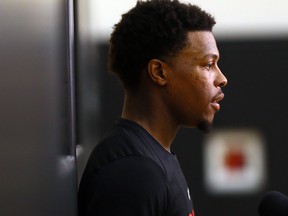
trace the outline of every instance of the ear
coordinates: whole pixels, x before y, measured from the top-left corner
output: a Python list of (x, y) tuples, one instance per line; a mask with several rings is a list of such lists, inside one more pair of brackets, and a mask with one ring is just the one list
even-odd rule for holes
[(167, 65), (162, 61), (158, 59), (153, 59), (149, 61), (148, 66), (148, 71), (149, 75), (152, 80), (153, 81), (157, 84), (161, 86), (162, 86), (166, 85), (167, 81)]

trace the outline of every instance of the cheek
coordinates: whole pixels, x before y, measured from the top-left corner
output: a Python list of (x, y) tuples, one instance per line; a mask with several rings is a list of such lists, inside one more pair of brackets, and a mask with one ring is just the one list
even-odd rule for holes
[(206, 94), (210, 91), (211, 85), (208, 79), (204, 76), (198, 76), (196, 77), (195, 77), (194, 81), (191, 86), (193, 87), (195, 93), (201, 95), (208, 95)]
[(197, 109), (205, 110), (207, 106), (209, 106), (213, 96), (213, 86), (210, 81), (202, 77), (203, 78), (199, 78), (196, 82), (193, 83), (193, 89), (191, 90), (193, 98), (192, 101), (194, 103), (193, 105), (197, 107)]
[(211, 86), (211, 82), (210, 78), (208, 74), (202, 71), (193, 70), (193, 71), (188, 72), (188, 70), (181, 70), (182, 74), (182, 76), (178, 74), (178, 76), (173, 79), (168, 88), (169, 95), (176, 99), (177, 100), (185, 100), (189, 103), (190, 102), (195, 104), (195, 102), (199, 101), (199, 102), (203, 101), (203, 102), (207, 100), (204, 98), (209, 98), (210, 96)]

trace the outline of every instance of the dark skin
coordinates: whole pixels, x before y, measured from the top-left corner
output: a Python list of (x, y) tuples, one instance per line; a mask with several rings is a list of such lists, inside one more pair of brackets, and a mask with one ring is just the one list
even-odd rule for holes
[(213, 34), (207, 31), (188, 32), (188, 45), (179, 52), (176, 56), (164, 61), (157, 59), (151, 59), (147, 66), (147, 70), (143, 73), (140, 86), (137, 92), (126, 91), (122, 115), (121, 117), (138, 123), (150, 133), (166, 150), (170, 152), (170, 147), (175, 137), (177, 132), (181, 126), (190, 127), (198, 127), (202, 124), (212, 124), (216, 112), (220, 110), (220, 106), (219, 101), (224, 98), (221, 88), (227, 84), (227, 79), (222, 73), (217, 64), (219, 57), (219, 52)]

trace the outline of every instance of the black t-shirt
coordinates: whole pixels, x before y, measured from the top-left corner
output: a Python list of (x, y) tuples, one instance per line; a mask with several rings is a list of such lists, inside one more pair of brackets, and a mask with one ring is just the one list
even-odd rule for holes
[(175, 154), (168, 152), (145, 130), (139, 125), (131, 121), (119, 119), (115, 125), (104, 138), (95, 148), (91, 154), (83, 174), (80, 184), (78, 194), (78, 208), (79, 216), (144, 216), (194, 216), (192, 203), (186, 182)]

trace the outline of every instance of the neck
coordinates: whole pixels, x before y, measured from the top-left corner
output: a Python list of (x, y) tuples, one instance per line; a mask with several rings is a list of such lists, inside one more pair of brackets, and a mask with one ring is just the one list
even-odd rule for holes
[(132, 95), (126, 93), (124, 102), (123, 111), (121, 117), (135, 122), (142, 126), (147, 132), (151, 134), (151, 136), (155, 138), (166, 150), (170, 152), (170, 148), (173, 141), (175, 137), (179, 127), (176, 123), (172, 121), (168, 114), (167, 108), (161, 102), (158, 97), (155, 101), (152, 95), (153, 93), (148, 96), (141, 95)]

